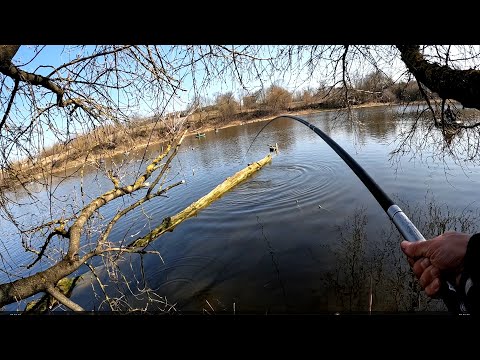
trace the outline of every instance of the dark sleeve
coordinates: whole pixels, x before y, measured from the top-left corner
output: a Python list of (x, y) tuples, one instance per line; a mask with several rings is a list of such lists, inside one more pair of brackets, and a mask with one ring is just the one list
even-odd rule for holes
[(462, 275), (458, 290), (462, 292), (465, 299), (465, 304), (470, 313), (475, 314), (480, 312), (480, 232), (472, 236), (468, 242), (467, 249), (464, 261), (464, 271)]

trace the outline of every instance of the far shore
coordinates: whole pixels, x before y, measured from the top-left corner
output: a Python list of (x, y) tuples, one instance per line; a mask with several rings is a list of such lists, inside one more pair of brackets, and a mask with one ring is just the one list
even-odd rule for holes
[[(50, 175), (64, 176), (69, 172), (87, 163), (92, 163), (101, 159), (108, 159), (132, 150), (136, 151), (144, 149), (148, 147), (164, 143), (164, 139), (157, 139), (138, 143), (132, 147), (118, 147), (112, 150), (108, 150), (101, 154), (90, 154), (87, 159), (78, 159), (67, 162), (58, 168), (51, 168)], [(281, 113), (264, 117), (250, 119), (248, 120), (234, 120), (226, 122), (218, 127), (211, 124), (207, 124), (196, 129), (190, 129), (186, 136), (193, 136), (199, 133), (204, 133), (213, 131), (216, 129), (220, 129), (252, 123), (267, 121), (272, 119), (282, 114), (295, 115), (304, 115), (325, 112), (331, 112), (344, 110), (346, 109), (307, 109), (299, 111), (285, 111)], [(42, 178), (45, 174), (39, 173), (32, 175), (30, 171), (35, 169), (27, 168), (22, 170), (21, 182), (25, 183), (33, 180)], [(377, 107), (383, 107), (401, 105), (396, 103), (366, 103), (364, 104), (351, 106), (351, 109)]]
[[(208, 132), (212, 131), (216, 129), (222, 129), (230, 127), (235, 126), (252, 123), (267, 121), (271, 120), (283, 114), (288, 115), (292, 115), (296, 116), (301, 115), (307, 115), (316, 113), (329, 112), (340, 111), (346, 109), (305, 109), (307, 110), (295, 111), (285, 111), (277, 114), (264, 117), (257, 118), (244, 121), (242, 120), (233, 120), (221, 126), (217, 127), (212, 126), (208, 125), (193, 131), (189, 132), (188, 136), (197, 134), (198, 133)], [(351, 108), (354, 109), (363, 108), (380, 107), (384, 106), (385, 107), (395, 105), (399, 105), (401, 104), (387, 103), (367, 103), (359, 105), (352, 105)]]

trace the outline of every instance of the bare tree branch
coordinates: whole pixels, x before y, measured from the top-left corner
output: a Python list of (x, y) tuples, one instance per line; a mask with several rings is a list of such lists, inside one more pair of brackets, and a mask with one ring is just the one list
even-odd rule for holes
[(27, 266), (28, 269), (34, 266), (43, 256), (45, 252), (45, 251), (54, 235), (60, 235), (66, 238), (70, 237), (68, 233), (64, 228), (65, 223), (62, 223), (59, 227), (55, 228), (54, 232), (50, 233), (40, 251), (38, 252), (37, 257), (31, 264)]
[(10, 63), (13, 58), (18, 51), (20, 47), (20, 45), (0, 45), (0, 64), (9, 63)]
[(55, 287), (51, 286), (47, 287), (46, 291), (57, 300), (62, 304), (66, 306), (70, 309), (77, 312), (82, 312), (86, 310), (82, 308), (82, 307), (71, 300), (64, 295), (58, 290)]
[(56, 104), (60, 107), (66, 106), (62, 100), (64, 93), (63, 89), (53, 82), (48, 78), (41, 75), (36, 74), (27, 72), (19, 69), (15, 65), (10, 62), (5, 62), (0, 62), (0, 73), (1, 73), (17, 81), (27, 82), (32, 85), (36, 85), (41, 86), (53, 92), (57, 95), (57, 99)]
[(19, 81), (17, 78), (15, 81), (14, 87), (12, 91), (8, 105), (3, 117), (0, 123), (0, 133), (3, 128), (10, 112), (12, 105), (14, 101), (15, 96), (18, 90), (19, 85)]

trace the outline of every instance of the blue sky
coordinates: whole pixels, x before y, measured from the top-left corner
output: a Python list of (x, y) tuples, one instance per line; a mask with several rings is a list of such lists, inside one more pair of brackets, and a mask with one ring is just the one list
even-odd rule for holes
[[(14, 59), (17, 64), (21, 64), (28, 61), (32, 58), (35, 49), (41, 49), (40, 54), (23, 69), (41, 74), (46, 74), (50, 72), (53, 67), (58, 66), (72, 59), (76, 53), (74, 48), (72, 53), (71, 46), (56, 45), (40, 46), (30, 46), (26, 45), (21, 47)], [(269, 77), (263, 79), (263, 85), (268, 87), (271, 83), (275, 82), (291, 91), (301, 90), (308, 87), (316, 88), (323, 79), (324, 74), (317, 70), (313, 76), (309, 76), (306, 68), (295, 72), (277, 73)], [(229, 91), (233, 91), (237, 98), (246, 92), (242, 88), (241, 84), (232, 77), (229, 81), (219, 81), (215, 83), (211, 83), (207, 90), (202, 95), (212, 98), (218, 93), (223, 93)], [(182, 73), (182, 88), (187, 91), (181, 91), (175, 102), (175, 110), (179, 110), (193, 100), (193, 95), (192, 74), (188, 74)], [(261, 81), (250, 78), (248, 82), (249, 90), (255, 91), (261, 87)], [(199, 80), (205, 74), (199, 67), (195, 75)], [(393, 69), (399, 65), (389, 64), (386, 69)], [(162, 46), (165, 52), (169, 51), (170, 46)], [(93, 49), (94, 45), (86, 46), (87, 51)], [(393, 70), (389, 75), (393, 77), (398, 76)], [(142, 112), (148, 112), (146, 103)], [(53, 66), (51, 67), (38, 67), (46, 64)]]
[[(51, 72), (53, 68), (73, 59), (78, 52), (78, 47), (57, 45), (39, 46), (26, 46), (21, 47), (14, 59), (15, 64), (20, 65), (30, 62), (22, 68), (27, 71), (45, 75)], [(248, 90), (253, 91), (258, 90), (262, 84), (267, 87), (274, 82), (293, 92), (301, 90), (308, 87), (317, 88), (326, 75), (333, 70), (320, 61), (313, 75), (309, 75), (307, 68), (295, 68), (290, 71), (265, 74), (262, 81), (254, 76), (249, 76), (245, 81), (248, 85)], [(210, 82), (208, 87), (201, 91), (200, 95), (213, 100), (217, 94), (232, 91), (238, 100), (247, 93), (233, 75)], [(181, 87), (185, 91), (180, 91), (178, 96), (171, 101), (166, 112), (184, 110), (194, 98), (193, 75), (187, 69), (175, 75), (181, 78)], [(155, 103), (155, 96), (151, 95), (132, 112), (142, 116), (152, 116), (159, 105)], [(162, 46), (161, 50), (172, 60), (179, 57), (178, 49), (170, 46)], [(205, 74), (200, 64), (194, 76), (198, 84), (203, 78)], [(275, 51), (275, 46), (263, 48), (261, 52), (256, 55), (263, 57), (268, 57), (270, 51)], [(396, 79), (395, 70), (396, 64), (386, 64), (385, 69), (392, 71), (389, 75)], [(47, 143), (53, 142), (53, 135), (47, 132), (43, 134), (47, 139)], [(368, 63), (358, 67), (360, 71), (368, 71)], [(65, 126), (65, 119), (57, 119), (58, 126)], [(84, 51), (90, 52), (96, 45), (89, 45)], [(37, 50), (41, 50), (39, 54), (31, 60)], [(125, 101), (120, 97), (119, 102)]]
[[(38, 68), (38, 66), (48, 64), (54, 67), (63, 64), (69, 60), (69, 54), (64, 51), (65, 50), (63, 45), (49, 45), (45, 46), (31, 45), (22, 45), (20, 48), (14, 58), (14, 60), (17, 65), (21, 65), (30, 62), (24, 67), (24, 70), (45, 75), (50, 72), (48, 68)], [(35, 53), (35, 50), (40, 51), (37, 57), (31, 61), (30, 61)]]

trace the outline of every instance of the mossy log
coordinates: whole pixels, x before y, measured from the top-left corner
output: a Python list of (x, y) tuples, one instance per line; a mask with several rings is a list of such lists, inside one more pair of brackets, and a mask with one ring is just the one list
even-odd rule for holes
[(186, 219), (195, 215), (201, 210), (206, 207), (221, 196), (260, 169), (272, 160), (272, 155), (267, 155), (266, 157), (257, 162), (255, 162), (246, 167), (224, 181), (207, 194), (180, 212), (173, 216), (164, 218), (161, 224), (144, 237), (138, 239), (127, 246), (130, 248), (144, 247), (164, 233), (168, 231), (172, 231), (179, 224)]

